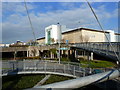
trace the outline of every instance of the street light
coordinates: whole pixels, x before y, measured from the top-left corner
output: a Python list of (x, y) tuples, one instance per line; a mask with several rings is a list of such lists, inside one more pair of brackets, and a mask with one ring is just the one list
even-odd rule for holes
[(59, 43), (58, 41), (59, 45), (58, 49), (59, 47), (59, 58), (58, 56), (59, 60), (59, 65), (60, 63), (60, 50), (61, 38), (61, 26), (58, 22), (57, 24), (59, 25), (59, 35), (60, 33), (59, 38)]

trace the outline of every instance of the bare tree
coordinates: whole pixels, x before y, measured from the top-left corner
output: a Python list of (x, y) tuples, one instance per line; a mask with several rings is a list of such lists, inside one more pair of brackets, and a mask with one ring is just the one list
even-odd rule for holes
[(55, 42), (54, 38), (51, 38), (51, 42), (54, 43)]
[(82, 33), (79, 37), (80, 37), (80, 42), (89, 42), (89, 36), (88, 35), (84, 35), (83, 37)]
[(61, 42), (64, 43), (65, 43), (65, 39), (62, 39)]

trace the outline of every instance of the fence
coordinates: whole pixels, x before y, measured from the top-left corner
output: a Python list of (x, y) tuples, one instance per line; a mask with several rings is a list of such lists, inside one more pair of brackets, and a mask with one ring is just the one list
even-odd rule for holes
[[(89, 68), (85, 68), (81, 67), (81, 64), (80, 63), (66, 62), (61, 62), (61, 63), (60, 65), (58, 61), (42, 60), (30, 60), (16, 61), (12, 60), (14, 61), (3, 61), (2, 64), (2, 74), (4, 74), (14, 72), (26, 72), (30, 71), (39, 72), (45, 72), (43, 73), (51, 72), (51, 74), (54, 73), (62, 74), (67, 75), (65, 74), (70, 75), (76, 77), (81, 77), (91, 74), (92, 71), (93, 73), (94, 69)], [(105, 72), (105, 69), (104, 70)]]
[(102, 43), (104, 42), (97, 42), (99, 43), (95, 42), (89, 42), (91, 43), (88, 42), (86, 43), (79, 43), (73, 44), (74, 47), (78, 47), (89, 50), (89, 51), (93, 51), (94, 52), (95, 51), (106, 54), (107, 55), (116, 56), (117, 53), (118, 57), (120, 56), (120, 42), (116, 42), (109, 44), (111, 43), (106, 42)]

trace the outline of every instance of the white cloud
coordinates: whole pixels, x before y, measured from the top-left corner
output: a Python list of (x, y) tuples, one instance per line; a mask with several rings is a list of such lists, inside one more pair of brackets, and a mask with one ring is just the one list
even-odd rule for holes
[[(39, 13), (37, 15), (32, 12), (30, 14), (31, 19), (33, 26), (35, 30), (35, 33), (37, 38), (43, 36), (44, 36), (44, 28), (49, 25), (54, 24), (58, 24), (56, 23), (60, 22), (60, 24), (65, 25), (69, 28), (74, 28), (79, 27), (84, 25), (85, 27), (92, 28), (99, 28), (99, 27), (89, 7), (85, 4), (84, 4), (78, 8), (73, 8), (69, 10), (58, 10), (53, 12)], [(7, 21), (3, 23), (3, 41), (6, 42), (10, 42), (18, 40), (18, 39), (23, 41), (27, 41), (33, 38), (32, 31), (30, 27), (30, 25), (28, 21), (28, 17), (27, 16), (23, 16), (18, 13), (14, 13), (16, 14), (13, 14), (8, 17), (7, 16)], [(114, 16), (114, 15), (109, 12), (106, 11), (104, 6), (102, 6), (100, 7), (95, 9), (95, 11), (97, 14), (100, 20), (105, 22), (106, 21)], [(22, 7), (20, 6), (18, 6), (19, 9), (14, 10), (17, 12), (21, 12), (23, 10), (19, 11), (20, 8), (22, 9)], [(31, 6), (31, 9), (35, 7)], [(116, 13), (116, 11), (112, 12), (115, 13)]]
[[(6, 12), (10, 12), (19, 13), (23, 13), (21, 14), (26, 13), (26, 11), (24, 3), (19, 2), (21, 3), (17, 2), (13, 2), (15, 3), (11, 2), (7, 3), (9, 2), (4, 2), (6, 3), (2, 3), (2, 8), (3, 14)], [(29, 3), (27, 3), (27, 6), (28, 10), (32, 10), (32, 9), (36, 8), (36, 7)]]

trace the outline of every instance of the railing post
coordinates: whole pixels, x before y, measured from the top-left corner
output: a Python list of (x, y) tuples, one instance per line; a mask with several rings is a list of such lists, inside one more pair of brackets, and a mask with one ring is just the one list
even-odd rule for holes
[(106, 45), (106, 49), (105, 47), (106, 51), (107, 56), (109, 53), (109, 45)]
[(81, 66), (79, 62), (79, 64), (79, 69)]
[(65, 72), (65, 64), (64, 66), (64, 74)]
[(34, 69), (36, 72), (36, 62), (34, 60)]
[(25, 60), (23, 60), (23, 71), (25, 71)]
[(54, 64), (54, 73), (56, 70), (56, 64)]
[(45, 74), (46, 76), (46, 63), (45, 61), (44, 68)]
[(85, 68), (83, 68), (83, 77), (85, 77)]
[(75, 65), (74, 68), (73, 73), (75, 77)]
[(70, 67), (69, 65), (69, 61), (68, 63), (68, 71)]

